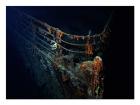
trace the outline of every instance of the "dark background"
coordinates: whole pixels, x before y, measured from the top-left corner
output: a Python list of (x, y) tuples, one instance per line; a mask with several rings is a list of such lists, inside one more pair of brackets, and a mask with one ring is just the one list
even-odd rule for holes
[(40, 20), (44, 21), (53, 26), (58, 27), (64, 31), (69, 33), (76, 34), (87, 34), (90, 28), (93, 34), (101, 32), (103, 28), (111, 13), (113, 13), (111, 21), (109, 25), (111, 30), (110, 42), (105, 53), (105, 63), (106, 67), (105, 72), (105, 80), (104, 99), (134, 99), (134, 7), (129, 6), (127, 7), (70, 7), (11, 7), (7, 6), (6, 9), (6, 31), (7, 35), (6, 44), (7, 49), (6, 52), (6, 98), (27, 98), (25, 99), (32, 98), (42, 98), (42, 94), (41, 94), (39, 89), (34, 82), (27, 71), (25, 71), (25, 67), (24, 62), (15, 44), (12, 30), (9, 29), (11, 21), (15, 21), (14, 14), (11, 10), (15, 8), (37, 18)]

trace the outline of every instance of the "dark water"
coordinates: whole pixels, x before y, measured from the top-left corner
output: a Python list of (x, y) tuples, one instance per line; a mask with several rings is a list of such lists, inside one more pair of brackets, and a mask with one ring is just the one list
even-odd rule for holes
[[(106, 68), (105, 75), (105, 83), (104, 98), (115, 99), (125, 99), (134, 98), (134, 7), (6, 7), (6, 38), (6, 49), (7, 47), (6, 56), (6, 96), (9, 100), (9, 98), (21, 98), (25, 99), (32, 98), (53, 98), (50, 94), (44, 95), (42, 92), (42, 88), (38, 87), (36, 84), (25, 66), (25, 63), (18, 49), (18, 42), (12, 29), (13, 28), (19, 23), (15, 23), (16, 19), (13, 15), (17, 15), (12, 12), (13, 8), (24, 12), (39, 19), (48, 23), (53, 26), (60, 28), (66, 32), (76, 34), (87, 34), (90, 28), (92, 30), (92, 34), (98, 33), (102, 31), (104, 26), (113, 10), (113, 16), (110, 25), (111, 31), (110, 43), (104, 55)], [(57, 94), (55, 90), (53, 94)], [(10, 25), (14, 23), (15, 26)], [(46, 92), (51, 90), (45, 90)], [(60, 98), (64, 98), (61, 95)], [(57, 95), (55, 98), (58, 98)]]

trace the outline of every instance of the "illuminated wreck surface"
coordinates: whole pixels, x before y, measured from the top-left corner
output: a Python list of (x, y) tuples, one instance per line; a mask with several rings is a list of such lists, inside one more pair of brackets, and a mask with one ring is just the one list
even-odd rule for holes
[[(14, 37), (18, 40), (16, 44), (23, 58), (26, 63), (26, 68), (31, 75), (38, 87), (41, 87), (44, 98), (56, 98), (54, 99), (61, 98), (89, 98), (93, 99), (98, 98), (103, 98), (104, 88), (104, 61), (102, 57), (104, 53), (105, 45), (106, 47), (106, 42), (110, 33), (110, 30), (108, 26), (109, 22), (108, 20), (103, 29), (100, 33), (92, 35), (90, 29), (87, 35), (75, 35), (63, 32), (63, 31), (40, 20), (36, 18), (15, 9), (13, 9), (15, 21), (11, 25), (10, 29), (15, 33)], [(13, 30), (12, 25), (15, 26)]]

